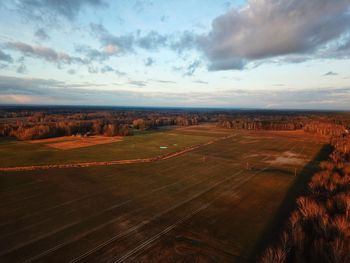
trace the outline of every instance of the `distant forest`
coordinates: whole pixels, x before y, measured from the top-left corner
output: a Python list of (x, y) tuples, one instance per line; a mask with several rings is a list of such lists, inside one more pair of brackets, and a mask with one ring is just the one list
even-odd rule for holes
[(134, 129), (140, 130), (153, 129), (162, 126), (176, 125), (183, 126), (195, 125), (209, 120), (207, 115), (175, 113), (177, 114), (137, 111), (102, 111), (67, 109), (62, 110), (52, 109), (44, 110), (0, 110), (0, 136), (6, 136), (15, 137), (20, 140), (29, 140), (65, 136), (88, 136), (92, 135), (115, 136), (128, 136), (133, 135)]
[(232, 129), (259, 130), (304, 130), (308, 132), (334, 136), (341, 134), (350, 127), (350, 115), (345, 113), (300, 112), (278, 111), (264, 111), (212, 110), (160, 109), (119, 109), (79, 108), (75, 107), (69, 108), (39, 108), (7, 107), (0, 109), (0, 136), (15, 137), (20, 140), (30, 140), (64, 136), (88, 136), (92, 135), (115, 136), (132, 136), (135, 130), (141, 130), (156, 129), (163, 126), (187, 126), (210, 122), (215, 123), (220, 127)]
[(63, 136), (88, 136), (92, 135), (115, 136), (132, 136), (136, 130), (156, 129), (163, 126), (188, 126), (211, 122), (224, 129), (259, 131), (259, 130), (288, 131), (300, 130), (306, 132), (328, 137), (331, 150), (328, 160), (320, 163), (318, 172), (313, 175), (308, 185), (307, 193), (297, 199), (295, 209), (291, 214), (279, 240), (268, 248), (259, 259), (260, 263), (305, 262), (350, 262), (350, 201), (350, 114), (338, 112), (262, 111), (197, 110), (161, 109), (123, 109), (55, 108), (21, 108), (12, 107), (0, 109), (0, 136), (8, 136), (15, 137), (20, 140), (29, 140)]

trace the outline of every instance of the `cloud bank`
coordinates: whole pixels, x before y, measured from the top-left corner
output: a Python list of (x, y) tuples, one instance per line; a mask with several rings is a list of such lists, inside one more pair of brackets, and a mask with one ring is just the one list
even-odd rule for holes
[(67, 64), (76, 63), (84, 63), (83, 59), (82, 59), (78, 57), (72, 56), (64, 52), (60, 52), (48, 47), (42, 46), (34, 46), (21, 42), (8, 42), (6, 46), (9, 50), (10, 49), (20, 52), (22, 55), (26, 56), (30, 56), (45, 60), (51, 62)]
[(54, 21), (59, 17), (63, 17), (69, 20), (74, 20), (81, 11), (86, 8), (90, 7), (97, 8), (106, 6), (103, 0), (17, 0), (15, 3), (16, 8), (24, 15), (29, 18), (39, 20), (47, 20)]
[[(278, 90), (274, 91), (268, 90), (248, 90), (238, 89), (203, 92), (185, 92), (187, 93), (173, 91), (165, 92), (149, 92), (143, 89), (137, 91), (113, 89), (104, 89), (104, 85), (97, 85), (93, 83), (80, 83), (70, 84), (66, 82), (52, 79), (20, 78), (12, 77), (0, 76), (0, 104), (19, 103), (19, 104), (34, 103), (40, 104), (52, 102), (56, 104), (72, 104), (101, 105), (121, 105), (128, 106), (132, 105), (147, 106), (153, 105), (166, 106), (184, 106), (225, 107), (258, 108), (267, 108), (288, 109), (292, 108), (307, 109), (328, 109), (349, 110), (350, 92), (350, 87), (339, 88), (307, 89), (299, 90), (301, 89)], [(145, 86), (147, 82), (137, 81), (130, 81), (130, 84), (141, 88)], [(161, 80), (153, 80), (158, 81), (164, 82)], [(83, 92), (84, 96), (80, 96)]]
[(212, 29), (208, 34), (199, 38), (200, 45), (204, 53), (211, 63), (209, 68), (213, 70), (242, 69), (247, 62), (284, 55), (312, 53), (319, 48), (326, 45), (333, 40), (339, 39), (349, 32), (349, 27), (350, 19), (349, 10), (350, 0), (344, 0), (331, 1), (326, 0), (249, 0), (247, 6), (241, 9), (231, 9), (226, 13), (214, 19), (212, 23)]

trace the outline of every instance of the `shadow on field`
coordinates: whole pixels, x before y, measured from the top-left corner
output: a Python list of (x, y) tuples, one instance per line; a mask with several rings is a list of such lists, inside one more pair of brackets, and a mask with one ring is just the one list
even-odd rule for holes
[[(271, 173), (281, 175), (290, 176), (294, 176), (294, 172), (293, 171), (280, 168), (278, 168), (272, 167), (274, 168), (270, 168), (264, 169), (264, 173)], [(258, 172), (261, 170), (257, 168), (256, 167), (256, 172)], [(253, 170), (255, 170), (254, 168)]]
[(301, 172), (299, 174), (294, 182), (288, 190), (285, 197), (282, 201), (274, 216), (268, 224), (263, 233), (257, 242), (253, 250), (252, 257), (252, 262), (256, 262), (259, 258), (266, 248), (278, 242), (280, 235), (285, 227), (287, 223), (290, 213), (295, 209), (296, 203), (296, 199), (301, 195), (306, 192), (307, 188), (307, 184), (313, 175), (318, 169), (318, 162), (322, 161), (327, 159), (331, 151), (331, 145), (324, 145), (314, 159), (305, 165)]

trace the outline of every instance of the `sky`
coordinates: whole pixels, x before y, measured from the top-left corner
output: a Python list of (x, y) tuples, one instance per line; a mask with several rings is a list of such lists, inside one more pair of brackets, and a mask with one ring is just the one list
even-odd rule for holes
[(0, 5), (0, 104), (81, 105), (128, 106), (250, 108), (273, 109), (301, 109), (350, 110), (350, 0), (230, 0), (117, 0), (1, 0)]

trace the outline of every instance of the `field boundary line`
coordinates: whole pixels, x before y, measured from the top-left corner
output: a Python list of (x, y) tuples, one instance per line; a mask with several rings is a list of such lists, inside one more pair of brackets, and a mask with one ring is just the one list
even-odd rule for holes
[[(101, 249), (113, 242), (121, 238), (130, 236), (129, 232), (133, 232), (150, 223), (158, 219), (165, 214), (176, 209), (181, 206), (189, 202), (210, 191), (220, 185), (230, 180), (236, 176), (236, 175), (244, 173), (245, 169), (244, 168), (235, 173), (217, 182), (212, 186), (199, 193), (196, 194), (187, 200), (185, 200), (154, 216), (148, 220), (139, 224), (135, 226), (137, 229), (131, 228), (130, 231), (128, 230), (113, 237), (100, 244), (94, 248), (89, 250), (77, 257), (69, 261), (71, 263), (75, 263), (80, 261)], [(269, 166), (266, 166), (252, 175), (239, 181), (237, 185), (234, 186), (234, 190), (248, 181), (257, 174), (264, 170)], [(291, 149), (292, 149), (296, 146), (294, 145)], [(288, 142), (287, 145), (291, 145)]]
[[(189, 200), (184, 200), (184, 201), (174, 205), (170, 211), (192, 200), (197, 198), (197, 197), (223, 183), (229, 180), (235, 175), (242, 173), (245, 169), (243, 169), (225, 179), (224, 179), (217, 182), (213, 185), (207, 189), (198, 193), (193, 196), (190, 197)], [(165, 213), (169, 212), (169, 209), (166, 210), (161, 212), (156, 216), (158, 217), (148, 219), (146, 222), (141, 222), (141, 224), (135, 226), (133, 226), (137, 228), (135, 229), (132, 227), (123, 233), (120, 233), (119, 238), (123, 236), (127, 236), (131, 233), (145, 225), (161, 216)], [(59, 245), (50, 249), (31, 258), (27, 259), (28, 262), (35, 260), (52, 252), (60, 248), (64, 244), (59, 244)], [(224, 137), (219, 138), (201, 145), (196, 145), (196, 149), (203, 146), (211, 144), (217, 141), (236, 136), (233, 133), (232, 135)], [(187, 152), (195, 149), (192, 148), (194, 147), (189, 147), (190, 149), (186, 149), (180, 152)], [(177, 156), (179, 152), (178, 152), (170, 154), (172, 155), (177, 154), (174, 156)], [(160, 187), (160, 189), (165, 187), (163, 186), (164, 187)], [(8, 252), (4, 254), (6, 254), (10, 251), (6, 251)], [(172, 157), (167, 157), (170, 158)]]
[(44, 170), (51, 169), (74, 168), (78, 168), (98, 166), (122, 165), (127, 164), (151, 163), (153, 162), (170, 159), (184, 154), (205, 146), (210, 145), (218, 141), (225, 140), (236, 136), (238, 134), (230, 134), (230, 135), (218, 138), (215, 139), (202, 144), (198, 144), (186, 147), (179, 151), (169, 153), (147, 158), (127, 159), (123, 160), (101, 161), (76, 163), (64, 164), (38, 165), (28, 166), (6, 167), (0, 167), (0, 171), (7, 172), (23, 171)]
[[(140, 244), (127, 252), (123, 255), (119, 257), (115, 257), (113, 260), (113, 263), (119, 263), (124, 262), (133, 256), (137, 255), (141, 252), (149, 247), (153, 243), (175, 228), (175, 227), (191, 218), (200, 212), (206, 209), (210, 206), (224, 194), (227, 190), (217, 196), (209, 202), (201, 206), (184, 217), (179, 219), (175, 222), (173, 224), (169, 225), (164, 229), (160, 232), (149, 238), (145, 240)], [(230, 191), (236, 189), (243, 185), (252, 179), (252, 178), (271, 167), (272, 166), (268, 165), (256, 172), (249, 176), (245, 178), (232, 188), (228, 190)], [(301, 151), (297, 154), (299, 154), (303, 151), (305, 147), (302, 147)], [(292, 150), (297, 146), (293, 145)], [(70, 263), (75, 263), (75, 261), (71, 261)], [(264, 158), (271, 157), (271, 153), (269, 156)]]

